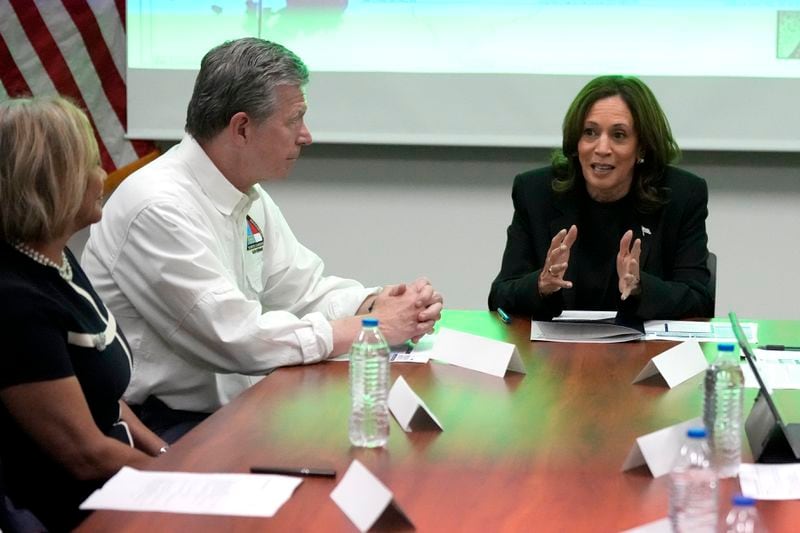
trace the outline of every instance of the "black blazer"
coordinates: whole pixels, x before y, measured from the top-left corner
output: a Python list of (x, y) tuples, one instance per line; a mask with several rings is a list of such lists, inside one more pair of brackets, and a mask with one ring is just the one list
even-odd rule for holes
[[(634, 237), (643, 239), (640, 259), (641, 293), (620, 302), (619, 311), (644, 319), (671, 319), (713, 316), (714, 303), (709, 288), (710, 275), (706, 263), (708, 255), (706, 227), (708, 191), (704, 180), (688, 172), (668, 166), (662, 186), (668, 189), (668, 203), (653, 214), (635, 213)], [(512, 222), (507, 231), (507, 241), (500, 272), (492, 284), (489, 297), (489, 309), (500, 307), (509, 313), (529, 315), (541, 319), (550, 319), (565, 309), (574, 309), (575, 294), (573, 290), (563, 289), (546, 298), (540, 298), (537, 282), (552, 237), (562, 229), (578, 223), (578, 206), (586, 188), (577, 186), (567, 193), (555, 193), (551, 186), (553, 175), (551, 167), (526, 172), (515, 177), (512, 195), (514, 211)], [(571, 264), (564, 277), (569, 280)], [(597, 280), (605, 286), (609, 280)]]

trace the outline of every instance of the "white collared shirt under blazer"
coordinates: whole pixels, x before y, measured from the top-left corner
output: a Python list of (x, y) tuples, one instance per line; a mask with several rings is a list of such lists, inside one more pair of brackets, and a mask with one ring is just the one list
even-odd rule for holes
[(81, 262), (101, 297), (116, 316), (133, 349), (134, 373), (125, 399), (137, 405), (153, 394), (173, 409), (210, 412), (225, 404), (274, 367), (318, 362), (331, 354), (333, 342), (330, 320), (353, 315), (372, 290), (355, 281), (322, 274), (325, 266), (320, 258), (297, 241), (277, 206), (259, 184), (243, 194), (228, 182), (194, 139), (187, 134), (179, 145), (126, 179), (107, 201), (102, 221), (93, 226)]

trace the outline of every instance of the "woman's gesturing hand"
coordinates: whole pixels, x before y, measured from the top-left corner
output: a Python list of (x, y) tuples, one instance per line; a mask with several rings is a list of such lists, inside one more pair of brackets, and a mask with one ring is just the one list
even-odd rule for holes
[(641, 293), (640, 278), (640, 268), (639, 261), (641, 250), (641, 239), (637, 239), (631, 244), (633, 238), (633, 234), (632, 230), (628, 230), (623, 236), (620, 241), (620, 248), (616, 260), (617, 271), (619, 280), (619, 288), (622, 300), (626, 300), (631, 294), (635, 295)]
[(577, 227), (573, 225), (568, 229), (563, 229), (556, 234), (552, 239), (546, 258), (538, 279), (538, 289), (541, 296), (547, 296), (554, 293), (563, 288), (572, 288), (572, 282), (568, 281), (563, 278), (568, 266), (571, 247), (577, 239)]

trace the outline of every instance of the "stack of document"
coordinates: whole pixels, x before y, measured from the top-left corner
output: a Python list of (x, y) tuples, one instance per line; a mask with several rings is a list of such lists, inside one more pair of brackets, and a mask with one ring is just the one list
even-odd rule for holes
[[(700, 342), (718, 342), (737, 343), (730, 322), (709, 322), (662, 320), (650, 320), (645, 323), (646, 340), (671, 340), (675, 341), (692, 340)], [(758, 343), (758, 324), (753, 322), (743, 322), (741, 326), (749, 342)]]
[(565, 311), (551, 321), (540, 321), (532, 320), (531, 325), (531, 340), (542, 341), (581, 343), (610, 343), (623, 342), (642, 339), (645, 334), (643, 321), (617, 316), (616, 311)]
[(291, 496), (302, 480), (298, 477), (278, 475), (260, 475), (232, 473), (199, 473), (142, 471), (125, 466), (99, 489), (93, 492), (79, 507), (83, 510), (105, 509), (116, 510), (263, 517), (272, 517)]
[[(643, 323), (636, 319), (617, 316), (616, 311), (591, 311), (569, 310), (549, 321), (531, 321), (531, 340), (562, 342), (609, 343), (636, 340), (664, 340), (679, 341), (692, 340), (700, 342), (737, 342), (729, 322), (721, 322), (658, 320), (651, 320)], [(751, 322), (741, 324), (750, 343), (758, 343), (758, 324)]]

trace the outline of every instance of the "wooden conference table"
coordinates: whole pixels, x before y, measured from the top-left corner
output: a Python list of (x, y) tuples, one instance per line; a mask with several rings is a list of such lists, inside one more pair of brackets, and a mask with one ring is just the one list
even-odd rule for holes
[[(517, 344), (528, 375), (509, 373), (503, 379), (443, 364), (392, 364), (392, 380), (401, 374), (444, 425), (444, 432), (404, 433), (393, 419), (387, 448), (372, 450), (350, 448), (347, 433), (349, 394), (346, 363), (334, 362), (278, 370), (205, 421), (150, 465), (152, 470), (202, 472), (247, 472), (251, 465), (332, 466), (339, 472), (337, 479), (305, 478), (291, 499), (271, 519), (152, 513), (98, 511), (81, 524), (80, 531), (356, 531), (355, 527), (328, 496), (353, 459), (358, 459), (393, 491), (395, 499), (419, 531), (619, 531), (666, 517), (668, 501), (668, 475), (654, 480), (645, 466), (625, 473), (619, 470), (636, 437), (701, 414), (701, 375), (671, 389), (656, 381), (634, 385), (630, 383), (650, 358), (675, 344), (664, 341), (611, 344), (566, 344), (529, 341), (530, 321), (517, 317), (507, 326), (490, 312), (448, 310), (441, 325)], [(800, 502), (762, 502), (757, 507), (771, 532), (792, 531), (800, 528)], [(763, 343), (798, 344), (800, 321), (760, 321), (759, 340)], [(729, 496), (739, 485), (733, 480), (722, 485), (721, 509), (728, 509)], [(749, 412), (755, 391), (747, 390), (744, 411)], [(744, 461), (752, 460), (745, 442)]]

